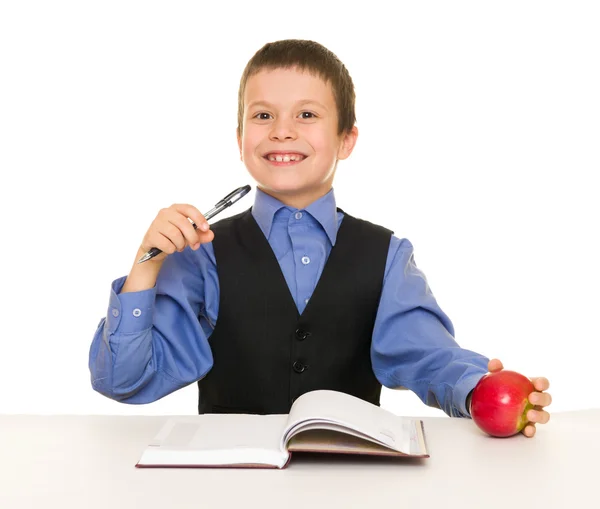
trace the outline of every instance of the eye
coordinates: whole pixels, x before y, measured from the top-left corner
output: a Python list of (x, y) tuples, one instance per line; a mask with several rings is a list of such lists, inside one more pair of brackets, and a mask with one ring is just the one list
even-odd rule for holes
[(267, 120), (272, 116), (268, 113), (262, 112), (258, 112), (260, 113), (255, 114), (253, 118), (256, 118), (260, 120)]
[(305, 111), (300, 114), (300, 115), (302, 119), (305, 119), (316, 118), (316, 116), (314, 113), (307, 111)]

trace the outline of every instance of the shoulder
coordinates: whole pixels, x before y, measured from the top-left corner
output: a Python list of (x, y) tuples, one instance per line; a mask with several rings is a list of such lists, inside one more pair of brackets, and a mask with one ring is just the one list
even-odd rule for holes
[(414, 258), (414, 247), (410, 240), (406, 238), (399, 237), (393, 234), (390, 239), (390, 243), (389, 247), (388, 258), (390, 262), (394, 260), (402, 259), (406, 262), (412, 258)]
[(384, 226), (375, 223), (368, 220), (357, 217), (350, 214), (338, 207), (338, 213), (343, 215), (344, 221), (349, 220), (347, 221), (354, 223), (358, 227), (367, 230), (379, 233), (385, 236), (393, 236), (394, 232), (390, 229)]
[(390, 241), (390, 255), (395, 254), (399, 251), (412, 252), (414, 249), (413, 245), (409, 239), (395, 234), (394, 230), (383, 225), (372, 222), (368, 220), (357, 217), (350, 214), (338, 207), (338, 215), (340, 215), (340, 220), (347, 217), (351, 221), (360, 226), (371, 230), (376, 231), (388, 236)]
[(249, 208), (244, 211), (240, 213), (221, 219), (212, 224), (210, 228), (215, 232), (224, 232), (232, 229), (237, 224), (248, 220), (251, 214), (251, 208)]

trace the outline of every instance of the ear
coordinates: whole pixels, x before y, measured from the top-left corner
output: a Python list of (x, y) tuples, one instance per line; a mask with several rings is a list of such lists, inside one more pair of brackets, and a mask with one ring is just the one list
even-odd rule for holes
[(343, 160), (349, 157), (353, 150), (357, 140), (358, 134), (358, 130), (356, 126), (353, 126), (349, 132), (343, 134), (341, 144), (338, 150), (338, 159)]
[(236, 129), (236, 134), (238, 146), (240, 154), (240, 160), (243, 161), (242, 152), (242, 141), (238, 129)]

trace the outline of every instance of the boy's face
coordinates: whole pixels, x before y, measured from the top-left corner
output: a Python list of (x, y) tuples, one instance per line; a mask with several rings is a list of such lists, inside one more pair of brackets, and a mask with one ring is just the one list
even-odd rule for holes
[(352, 151), (358, 134), (356, 126), (349, 134), (337, 135), (338, 123), (337, 109), (331, 86), (318, 77), (293, 69), (262, 70), (247, 80), (244, 97), (243, 135), (238, 138), (241, 159), (262, 190), (294, 208), (302, 208), (324, 195), (331, 189), (337, 161), (348, 157)]

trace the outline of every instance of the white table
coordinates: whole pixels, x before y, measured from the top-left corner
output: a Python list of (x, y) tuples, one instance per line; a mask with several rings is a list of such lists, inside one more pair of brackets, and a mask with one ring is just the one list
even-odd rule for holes
[(480, 432), (471, 420), (441, 417), (423, 417), (431, 457), (427, 459), (388, 459), (294, 455), (288, 468), (283, 470), (229, 469), (139, 469), (134, 466), (144, 448), (169, 416), (42, 416), (0, 415), (0, 505), (1, 509), (62, 508), (92, 509), (96, 508), (161, 509), (252, 507), (310, 509), (318, 507), (386, 509), (405, 508), (453, 507), (487, 509), (599, 507), (600, 466), (600, 408), (552, 414), (550, 423), (539, 427), (536, 437), (532, 439), (519, 435), (506, 439), (491, 438)]

